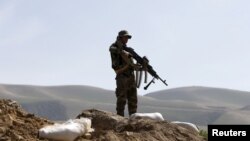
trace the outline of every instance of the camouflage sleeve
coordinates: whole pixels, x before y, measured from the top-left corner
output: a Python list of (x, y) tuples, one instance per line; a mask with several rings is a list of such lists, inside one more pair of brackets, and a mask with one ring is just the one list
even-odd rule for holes
[(118, 44), (119, 43), (118, 41), (115, 45), (115, 43), (110, 46), (109, 50), (111, 53), (115, 53), (120, 54), (122, 51), (122, 45)]
[(111, 45), (109, 49), (111, 57), (112, 67), (114, 70), (117, 70), (119, 66), (119, 58), (121, 51), (122, 50), (120, 50), (115, 46), (112, 45), (112, 47)]
[(119, 54), (120, 52), (120, 51), (117, 47), (113, 46), (111, 46), (109, 50), (111, 53), (115, 53)]

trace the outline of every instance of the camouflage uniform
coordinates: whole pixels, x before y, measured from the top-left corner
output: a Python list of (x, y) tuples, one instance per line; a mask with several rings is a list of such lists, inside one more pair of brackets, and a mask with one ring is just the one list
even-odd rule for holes
[[(137, 90), (135, 81), (134, 68), (130, 66), (130, 67), (121, 73), (116, 75), (116, 85), (117, 85), (115, 93), (117, 98), (116, 109), (118, 115), (124, 116), (124, 111), (125, 107), (127, 101), (128, 103), (128, 109), (129, 115), (136, 113), (137, 109)], [(122, 59), (121, 54), (123, 46), (119, 41), (117, 41), (111, 45), (109, 49), (109, 50), (111, 54), (112, 68), (115, 70), (121, 69), (122, 68), (128, 64)]]

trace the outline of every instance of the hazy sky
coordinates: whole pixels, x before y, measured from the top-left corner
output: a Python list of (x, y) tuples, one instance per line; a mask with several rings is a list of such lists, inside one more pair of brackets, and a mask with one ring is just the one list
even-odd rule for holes
[(0, 0), (0, 63), (1, 67), (0, 74), (0, 83), (9, 84), (54, 85), (89, 85), (111, 90), (115, 90), (115, 74), (111, 67), (111, 62), (109, 50), (109, 45), (115, 41), (118, 31), (124, 29), (128, 30), (133, 37), (128, 43), (128, 46), (133, 47), (138, 54), (147, 56), (152, 66), (162, 78), (166, 80), (169, 86), (167, 87), (159, 81), (149, 87), (147, 91), (143, 91), (144, 82), (139, 90), (139, 94), (143, 94), (154, 91), (185, 86), (206, 86), (227, 88), (241, 90), (250, 91), (250, 0), (125, 0), (50, 0)]

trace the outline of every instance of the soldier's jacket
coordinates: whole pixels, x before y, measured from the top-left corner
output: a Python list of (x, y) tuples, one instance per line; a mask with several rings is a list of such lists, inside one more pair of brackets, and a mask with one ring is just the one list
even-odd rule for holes
[[(120, 43), (120, 41), (117, 41), (111, 45), (109, 49), (111, 55), (112, 67), (115, 71), (116, 70), (120, 69), (127, 65), (126, 61), (122, 59), (124, 58), (121, 57), (121, 54), (123, 49), (123, 45), (124, 44)], [(121, 74), (120, 75), (130, 76), (133, 75), (134, 69), (133, 67), (130, 67)], [(131, 60), (132, 62), (132, 57)]]

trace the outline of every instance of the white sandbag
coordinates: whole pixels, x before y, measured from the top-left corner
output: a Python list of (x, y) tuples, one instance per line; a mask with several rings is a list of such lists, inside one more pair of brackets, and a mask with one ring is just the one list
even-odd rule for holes
[(138, 117), (148, 118), (151, 119), (155, 120), (164, 121), (164, 119), (161, 113), (157, 112), (153, 113), (135, 113), (130, 116), (130, 119), (134, 119)]
[(45, 138), (48, 139), (63, 141), (73, 141), (78, 137), (90, 132), (94, 131), (95, 130), (91, 128), (91, 120), (87, 118), (82, 118), (78, 119), (71, 120), (73, 119), (71, 119), (61, 124), (57, 123), (53, 125), (49, 125), (44, 127), (39, 130), (39, 137)]
[(177, 124), (187, 129), (189, 129), (193, 130), (197, 132), (199, 132), (199, 128), (194, 124), (189, 122), (175, 121), (171, 121), (171, 123)]

